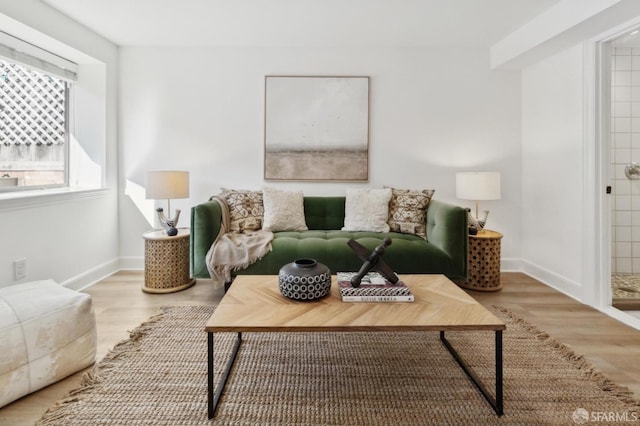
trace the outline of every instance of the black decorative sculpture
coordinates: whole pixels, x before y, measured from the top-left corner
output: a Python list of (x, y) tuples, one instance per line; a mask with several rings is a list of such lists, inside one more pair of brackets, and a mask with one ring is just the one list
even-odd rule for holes
[(382, 258), (387, 248), (392, 242), (391, 238), (385, 237), (381, 245), (379, 245), (372, 251), (368, 249), (351, 238), (347, 243), (363, 262), (363, 264), (357, 274), (351, 279), (351, 283), (354, 288), (359, 287), (362, 279), (371, 269), (376, 270), (378, 272), (393, 284), (397, 283), (400, 280), (390, 267), (386, 264)]

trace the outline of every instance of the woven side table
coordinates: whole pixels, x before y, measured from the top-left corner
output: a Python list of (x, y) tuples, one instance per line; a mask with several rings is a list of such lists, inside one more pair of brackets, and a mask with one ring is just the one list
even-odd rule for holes
[(149, 231), (142, 235), (145, 241), (145, 278), (142, 290), (149, 293), (168, 293), (180, 291), (190, 287), (195, 284), (195, 280), (190, 278), (189, 263), (189, 238), (190, 234), (188, 228), (179, 228), (177, 236), (168, 236), (164, 230)]
[(496, 291), (502, 288), (500, 277), (501, 243), (502, 235), (501, 233), (489, 230), (484, 230), (475, 235), (469, 235), (468, 256), (468, 281), (457, 283), (462, 287), (473, 290), (486, 291)]

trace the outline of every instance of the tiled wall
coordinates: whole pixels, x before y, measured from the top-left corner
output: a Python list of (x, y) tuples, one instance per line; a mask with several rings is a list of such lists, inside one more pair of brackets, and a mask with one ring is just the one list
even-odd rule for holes
[(612, 272), (619, 274), (640, 274), (640, 180), (629, 180), (624, 173), (625, 166), (631, 162), (640, 162), (640, 48), (618, 48), (613, 48), (612, 65), (612, 97), (611, 148), (613, 194), (612, 237)]

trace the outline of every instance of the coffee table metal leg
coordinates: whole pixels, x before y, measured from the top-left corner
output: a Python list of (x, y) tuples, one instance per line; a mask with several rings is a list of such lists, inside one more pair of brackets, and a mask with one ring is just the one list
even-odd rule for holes
[(239, 349), (242, 342), (242, 333), (237, 333), (237, 338), (234, 344), (231, 355), (225, 367), (221, 380), (216, 389), (214, 389), (214, 333), (208, 331), (208, 418), (210, 419), (214, 417), (218, 403), (227, 381), (231, 369), (235, 361)]
[(494, 410), (498, 416), (503, 416), (503, 357), (502, 334), (502, 330), (495, 330), (495, 399), (489, 392), (475, 373), (471, 370), (446, 338), (444, 331), (440, 331), (440, 339), (469, 378), (474, 384)]

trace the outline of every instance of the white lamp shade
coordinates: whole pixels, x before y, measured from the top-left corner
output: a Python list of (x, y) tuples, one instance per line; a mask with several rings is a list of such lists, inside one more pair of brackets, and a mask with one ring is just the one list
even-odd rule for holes
[(189, 172), (183, 171), (152, 171), (146, 173), (145, 196), (146, 199), (177, 199), (189, 197)]
[(456, 174), (456, 197), (460, 199), (473, 200), (497, 200), (501, 198), (500, 172), (461, 172)]

